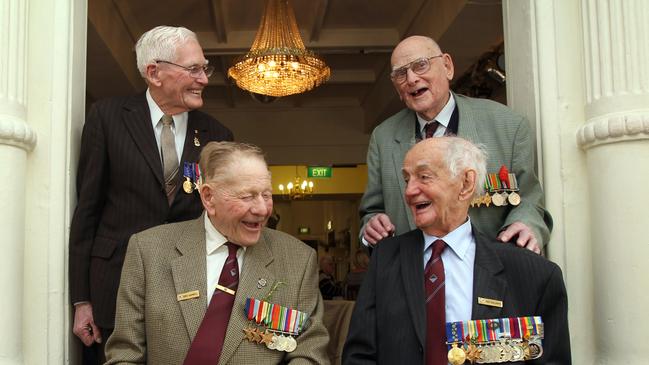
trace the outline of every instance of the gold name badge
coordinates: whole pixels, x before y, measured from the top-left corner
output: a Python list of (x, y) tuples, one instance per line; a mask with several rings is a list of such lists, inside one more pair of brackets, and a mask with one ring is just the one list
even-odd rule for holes
[(184, 293), (182, 293), (177, 295), (177, 299), (178, 301), (182, 301), (195, 298), (198, 298), (200, 295), (198, 290), (195, 290)]
[(501, 308), (503, 307), (503, 302), (499, 300), (486, 298), (478, 297), (478, 304)]

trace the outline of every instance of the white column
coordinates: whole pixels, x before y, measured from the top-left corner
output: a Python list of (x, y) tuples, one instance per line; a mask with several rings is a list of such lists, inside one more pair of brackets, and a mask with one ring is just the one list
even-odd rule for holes
[(649, 256), (648, 219), (649, 155), (649, 39), (649, 3), (643, 0), (606, 1), (582, 0), (586, 91), (586, 122), (578, 131), (578, 143), (586, 152), (590, 189), (592, 242), (595, 291), (594, 299), (595, 349), (600, 364), (646, 364), (646, 344), (636, 339), (646, 338), (646, 328), (649, 323), (646, 310), (649, 306), (649, 286), (646, 281), (649, 271), (646, 261)]
[(545, 203), (554, 220), (554, 228), (547, 249), (548, 258), (558, 263), (562, 269), (568, 292), (572, 355), (574, 364), (594, 364), (596, 357), (594, 334), (593, 273), (591, 241), (591, 222), (589, 214), (592, 208), (589, 202), (589, 182), (585, 154), (576, 143), (575, 134), (585, 121), (584, 106), (585, 102), (581, 16), (579, 1), (565, 1), (507, 0), (503, 2), (504, 34), (507, 65), (507, 99), (510, 106), (528, 117), (535, 127), (538, 142), (539, 167), (545, 192)]
[(0, 228), (3, 253), (0, 257), (0, 322), (0, 364), (21, 364), (23, 360), (22, 322), (23, 318), (23, 267), (25, 216), (25, 190), (27, 153), (33, 149), (36, 143), (36, 135), (27, 123), (26, 90), (26, 51), (27, 11), (26, 4), (20, 0), (7, 0), (2, 2), (0, 9), (0, 29), (6, 30), (0, 40), (0, 80)]

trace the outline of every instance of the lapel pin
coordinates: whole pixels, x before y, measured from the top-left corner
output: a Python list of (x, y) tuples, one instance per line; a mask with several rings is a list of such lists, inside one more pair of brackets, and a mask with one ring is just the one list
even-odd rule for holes
[(191, 291), (183, 293), (177, 295), (177, 301), (182, 301), (195, 298), (198, 298), (200, 295), (198, 290), (195, 290)]
[(265, 287), (267, 284), (267, 280), (264, 278), (260, 278), (257, 283), (257, 288), (260, 289), (263, 287)]
[(195, 146), (198, 147), (201, 145), (199, 140), (198, 137), (198, 131), (196, 130), (194, 130), (195, 135), (193, 141)]
[(503, 302), (499, 300), (487, 298), (478, 297), (478, 304), (494, 307), (501, 308), (503, 307)]

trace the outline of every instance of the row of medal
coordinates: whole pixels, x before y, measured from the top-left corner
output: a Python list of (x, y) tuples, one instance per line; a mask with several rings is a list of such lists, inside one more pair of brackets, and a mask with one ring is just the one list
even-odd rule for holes
[(533, 360), (541, 357), (543, 352), (542, 340), (544, 335), (542, 318), (538, 316), (531, 317), (520, 317), (450, 322), (446, 323), (447, 343), (450, 347), (448, 354), (448, 362), (453, 365), (460, 365), (467, 361), (480, 364), (509, 362)]
[(244, 329), (245, 339), (251, 342), (261, 344), (265, 344), (268, 349), (280, 351), (291, 352), (295, 350), (297, 346), (297, 342), (294, 337), (300, 334), (308, 318), (308, 314), (297, 310), (254, 298), (247, 298), (244, 309), (246, 316), (250, 322), (250, 325)]
[(184, 193), (191, 194), (195, 190), (199, 189), (201, 176), (199, 167), (199, 163), (185, 162), (183, 164), (183, 177), (185, 180), (182, 185)]
[(478, 197), (474, 198), (470, 205), (473, 207), (479, 207), (483, 204), (488, 207), (492, 204), (495, 206), (505, 206), (511, 204), (512, 206), (516, 206), (520, 204), (521, 198), (518, 192), (519, 190), (517, 180), (515, 174), (508, 172), (507, 168), (503, 165), (500, 169), (498, 174), (494, 173), (489, 173), (485, 178), (484, 189), (485, 187), (485, 194)]

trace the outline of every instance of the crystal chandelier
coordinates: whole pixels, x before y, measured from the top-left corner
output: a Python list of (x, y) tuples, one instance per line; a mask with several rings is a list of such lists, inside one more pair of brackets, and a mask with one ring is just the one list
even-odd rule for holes
[(280, 183), (278, 187), (282, 195), (286, 196), (290, 199), (300, 199), (305, 197), (313, 193), (314, 187), (314, 182), (306, 179), (302, 180), (297, 173), (297, 165), (296, 167), (296, 176), (294, 181), (289, 183), (285, 186)]
[(233, 78), (239, 87), (254, 93), (278, 97), (301, 93), (310, 90), (329, 79), (330, 69), (321, 58), (306, 49), (300, 35), (293, 11), (287, 0), (266, 0), (266, 8), (253, 44), (249, 52), (238, 59), (234, 65), (228, 70), (228, 76)]

